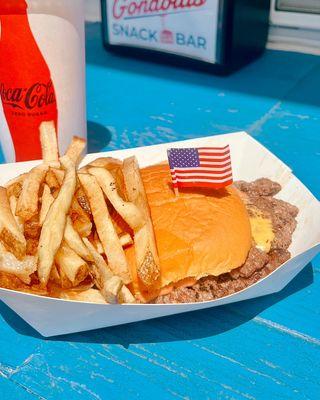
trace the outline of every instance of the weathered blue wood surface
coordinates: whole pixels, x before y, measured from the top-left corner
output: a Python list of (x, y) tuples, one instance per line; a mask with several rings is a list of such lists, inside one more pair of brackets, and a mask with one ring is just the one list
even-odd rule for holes
[[(320, 258), (318, 257), (281, 293), (224, 307), (118, 327), (45, 340), (5, 306), (0, 303), (0, 399), (150, 399), (320, 399)], [(230, 77), (222, 78), (111, 56), (103, 51), (99, 35), (99, 24), (87, 26), (87, 89), (90, 151), (143, 145), (245, 129), (286, 162), (319, 199), (320, 153), (319, 119), (320, 57), (283, 52), (269, 51), (258, 61)]]

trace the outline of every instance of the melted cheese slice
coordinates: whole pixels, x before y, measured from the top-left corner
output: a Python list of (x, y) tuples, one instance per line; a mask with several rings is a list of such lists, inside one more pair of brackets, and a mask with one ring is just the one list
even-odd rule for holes
[(273, 230), (272, 222), (270, 218), (263, 216), (262, 212), (255, 208), (250, 209), (252, 215), (250, 217), (250, 221), (252, 236), (257, 248), (268, 253), (271, 248), (271, 244), (275, 236)]

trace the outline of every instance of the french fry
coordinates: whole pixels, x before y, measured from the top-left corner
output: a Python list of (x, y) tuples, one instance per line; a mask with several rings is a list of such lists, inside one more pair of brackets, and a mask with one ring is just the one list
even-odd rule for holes
[(98, 158), (89, 163), (88, 166), (93, 167), (99, 167), (108, 169), (116, 167), (116, 166), (121, 167), (122, 165), (122, 161), (119, 160), (112, 157), (100, 157), (102, 158)]
[(12, 253), (17, 258), (20, 260), (25, 256), (26, 252), (26, 240), (15, 219), (11, 211), (6, 189), (0, 186), (0, 240), (8, 251)]
[(95, 279), (96, 285), (100, 290), (103, 296), (107, 302), (113, 304), (118, 302), (118, 295), (121, 290), (123, 286), (123, 282), (120, 277), (113, 274), (113, 273), (103, 258), (96, 250), (93, 246), (88, 239), (84, 238), (83, 241), (91, 255), (94, 261), (93, 272)]
[(115, 274), (121, 277), (125, 284), (130, 282), (131, 280), (127, 261), (123, 250), (109, 214), (104, 198), (103, 193), (94, 176), (87, 174), (79, 174), (78, 176), (87, 198), (89, 202), (93, 217), (99, 237), (101, 241), (111, 269)]
[(40, 226), (42, 226), (44, 222), (48, 212), (51, 206), (54, 201), (54, 198), (52, 194), (51, 193), (49, 186), (46, 184), (45, 183), (43, 190), (41, 206), (39, 218), (39, 222)]
[(24, 180), (21, 193), (17, 203), (16, 215), (20, 217), (25, 221), (30, 219), (38, 213), (38, 199), (40, 187), (45, 177), (45, 175), (48, 169), (48, 166), (44, 164), (40, 164), (32, 169)]
[(66, 290), (62, 292), (61, 291), (60, 298), (62, 299), (74, 301), (86, 302), (91, 303), (95, 303), (106, 304), (106, 301), (99, 290), (91, 288), (86, 290), (81, 291), (73, 290)]
[(99, 254), (104, 254), (104, 250), (101, 242), (97, 233), (96, 231), (93, 236), (92, 242), (94, 246)]
[(85, 279), (89, 272), (88, 266), (86, 262), (73, 250), (63, 241), (56, 254), (55, 258), (56, 264), (59, 266), (60, 278), (63, 273), (73, 285), (71, 286), (76, 286)]
[(136, 259), (137, 273), (139, 278), (145, 286), (150, 287), (156, 285), (157, 282), (160, 276), (160, 271), (158, 258), (154, 250), (152, 240), (150, 237), (150, 227), (146, 225), (134, 233), (134, 237), (135, 255)]
[(51, 169), (54, 174), (56, 179), (60, 186), (61, 186), (62, 183), (65, 175), (65, 171), (57, 168), (51, 168)]
[(62, 181), (60, 184), (52, 168), (49, 168), (49, 169), (46, 174), (45, 181), (46, 185), (50, 188), (50, 191), (54, 198), (56, 198), (60, 189)]
[(55, 256), (61, 244), (65, 230), (66, 218), (68, 212), (75, 192), (77, 179), (75, 165), (67, 156), (63, 156), (60, 160), (66, 170), (65, 177), (58, 195), (52, 204), (43, 223), (39, 243), (39, 260), (38, 273), (40, 281), (43, 286), (47, 284)]
[(91, 214), (91, 211), (90, 206), (87, 200), (84, 192), (82, 188), (80, 187), (79, 187), (76, 192), (75, 198), (76, 197), (77, 199), (79, 204), (82, 208), (87, 214)]
[(120, 168), (122, 167), (122, 161), (119, 160), (111, 157), (102, 157), (94, 160), (88, 164), (80, 168), (79, 171), (81, 173), (88, 173), (89, 168), (92, 167), (97, 167), (109, 169), (113, 169), (117, 167)]
[[(80, 187), (76, 191), (76, 193), (73, 199), (71, 204), (70, 213), (74, 227), (81, 237), (86, 237), (90, 235), (92, 228), (92, 224), (88, 212), (87, 208), (81, 207), (80, 200), (83, 201), (85, 200), (80, 195), (78, 199), (78, 193), (83, 191)], [(54, 169), (53, 171), (56, 175), (57, 178), (60, 183), (63, 181), (64, 175), (64, 171), (62, 170)]]
[(39, 239), (41, 231), (41, 227), (39, 223), (39, 215), (36, 215), (26, 222), (25, 220), (24, 227), (24, 234), (27, 240), (31, 238), (34, 239)]
[(22, 221), (21, 217), (15, 215), (17, 204), (17, 198), (13, 195), (11, 195), (9, 199), (9, 200), (11, 211), (14, 217), (21, 232), (23, 232), (24, 228), (23, 219)]
[(135, 297), (132, 294), (128, 288), (124, 285), (121, 289), (119, 293), (118, 298), (119, 303), (135, 303), (136, 301)]
[(160, 266), (150, 212), (146, 195), (139, 169), (137, 161), (135, 157), (131, 157), (124, 160), (123, 167), (124, 179), (128, 197), (128, 199), (136, 205), (141, 211), (146, 223), (143, 227), (134, 232), (134, 239), (137, 273), (139, 278), (146, 287), (156, 286), (160, 277)]
[(3, 251), (3, 248), (0, 252), (0, 271), (16, 275), (22, 281), (27, 284), (31, 283), (30, 275), (37, 270), (37, 257), (33, 256), (25, 256), (22, 260), (18, 260), (11, 252)]
[(61, 281), (60, 275), (58, 269), (56, 265), (54, 264), (51, 270), (49, 280), (59, 286), (62, 286)]
[(88, 173), (90, 168), (93, 167), (102, 168), (107, 170), (111, 173), (115, 180), (119, 196), (126, 200), (125, 192), (123, 190), (124, 186), (124, 182), (122, 170), (122, 161), (111, 157), (102, 157), (94, 160), (85, 166), (81, 168), (79, 172)]
[(24, 173), (15, 178), (14, 178), (7, 182), (4, 186), (7, 190), (7, 194), (9, 198), (10, 197), (13, 195), (17, 198), (20, 196), (22, 189), (23, 182), (26, 177), (28, 174), (29, 173)]
[(124, 247), (134, 244), (133, 243), (133, 241), (130, 234), (126, 233), (125, 233), (121, 235), (120, 234), (119, 240), (120, 238), (120, 242), (123, 248)]
[(119, 214), (117, 212), (113, 207), (109, 201), (107, 201), (108, 209), (114, 226), (117, 233), (119, 237), (123, 234), (127, 232), (130, 232), (130, 234), (132, 230)]
[(77, 253), (77, 255), (87, 261), (92, 261), (92, 257), (86, 246), (84, 244), (78, 232), (74, 229), (70, 216), (67, 216), (67, 218), (64, 235), (64, 239), (68, 246)]
[(73, 197), (69, 213), (74, 227), (81, 237), (86, 237), (90, 235), (92, 230), (92, 223), (89, 216), (83, 209), (80, 205), (76, 197)]
[[(73, 283), (70, 280), (67, 276), (63, 269), (62, 270), (58, 264), (56, 266), (59, 276), (59, 285), (60, 285), (62, 289), (69, 289), (74, 287)], [(50, 271), (50, 275), (51, 277), (51, 273)], [(51, 270), (52, 272), (52, 269)]]
[[(123, 286), (123, 281), (118, 276), (114, 275), (101, 286), (99, 285), (98, 280), (95, 280), (95, 283), (102, 295), (106, 300), (109, 304), (114, 304), (118, 303), (118, 295), (121, 290)], [(99, 276), (98, 268), (97, 267), (96, 272), (93, 272), (94, 276)], [(93, 269), (93, 271), (96, 266), (96, 264), (92, 265)]]
[(54, 121), (43, 121), (40, 125), (40, 141), (41, 143), (43, 162), (51, 166), (59, 168), (60, 164), (59, 159), (59, 154), (57, 140), (57, 136)]
[(76, 136), (74, 136), (71, 143), (68, 148), (66, 152), (66, 155), (77, 165), (80, 160), (80, 158), (86, 146), (86, 141), (83, 139)]
[(136, 230), (142, 227), (146, 222), (141, 212), (137, 206), (131, 202), (124, 201), (119, 195), (117, 189), (116, 183), (114, 178), (112, 174), (107, 170), (102, 168), (93, 167), (89, 169), (89, 173), (94, 176), (97, 180), (101, 188), (107, 197), (110, 202), (118, 213), (133, 230)]

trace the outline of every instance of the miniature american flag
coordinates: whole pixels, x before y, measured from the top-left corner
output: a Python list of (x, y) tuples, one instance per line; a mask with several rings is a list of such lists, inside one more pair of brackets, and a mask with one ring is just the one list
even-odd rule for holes
[(173, 185), (175, 189), (185, 187), (209, 187), (217, 189), (230, 185), (233, 181), (230, 151), (229, 145), (222, 147), (211, 147), (189, 148), (174, 148), (168, 149), (168, 157)]

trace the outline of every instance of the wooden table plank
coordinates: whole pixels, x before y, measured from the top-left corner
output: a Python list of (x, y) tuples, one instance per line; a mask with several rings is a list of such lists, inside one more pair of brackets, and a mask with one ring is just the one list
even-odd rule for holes
[(41, 400), (44, 398), (35, 393), (27, 386), (16, 381), (10, 377), (10, 373), (6, 372), (6, 367), (0, 366), (0, 391), (1, 399), (8, 399), (31, 400)]

